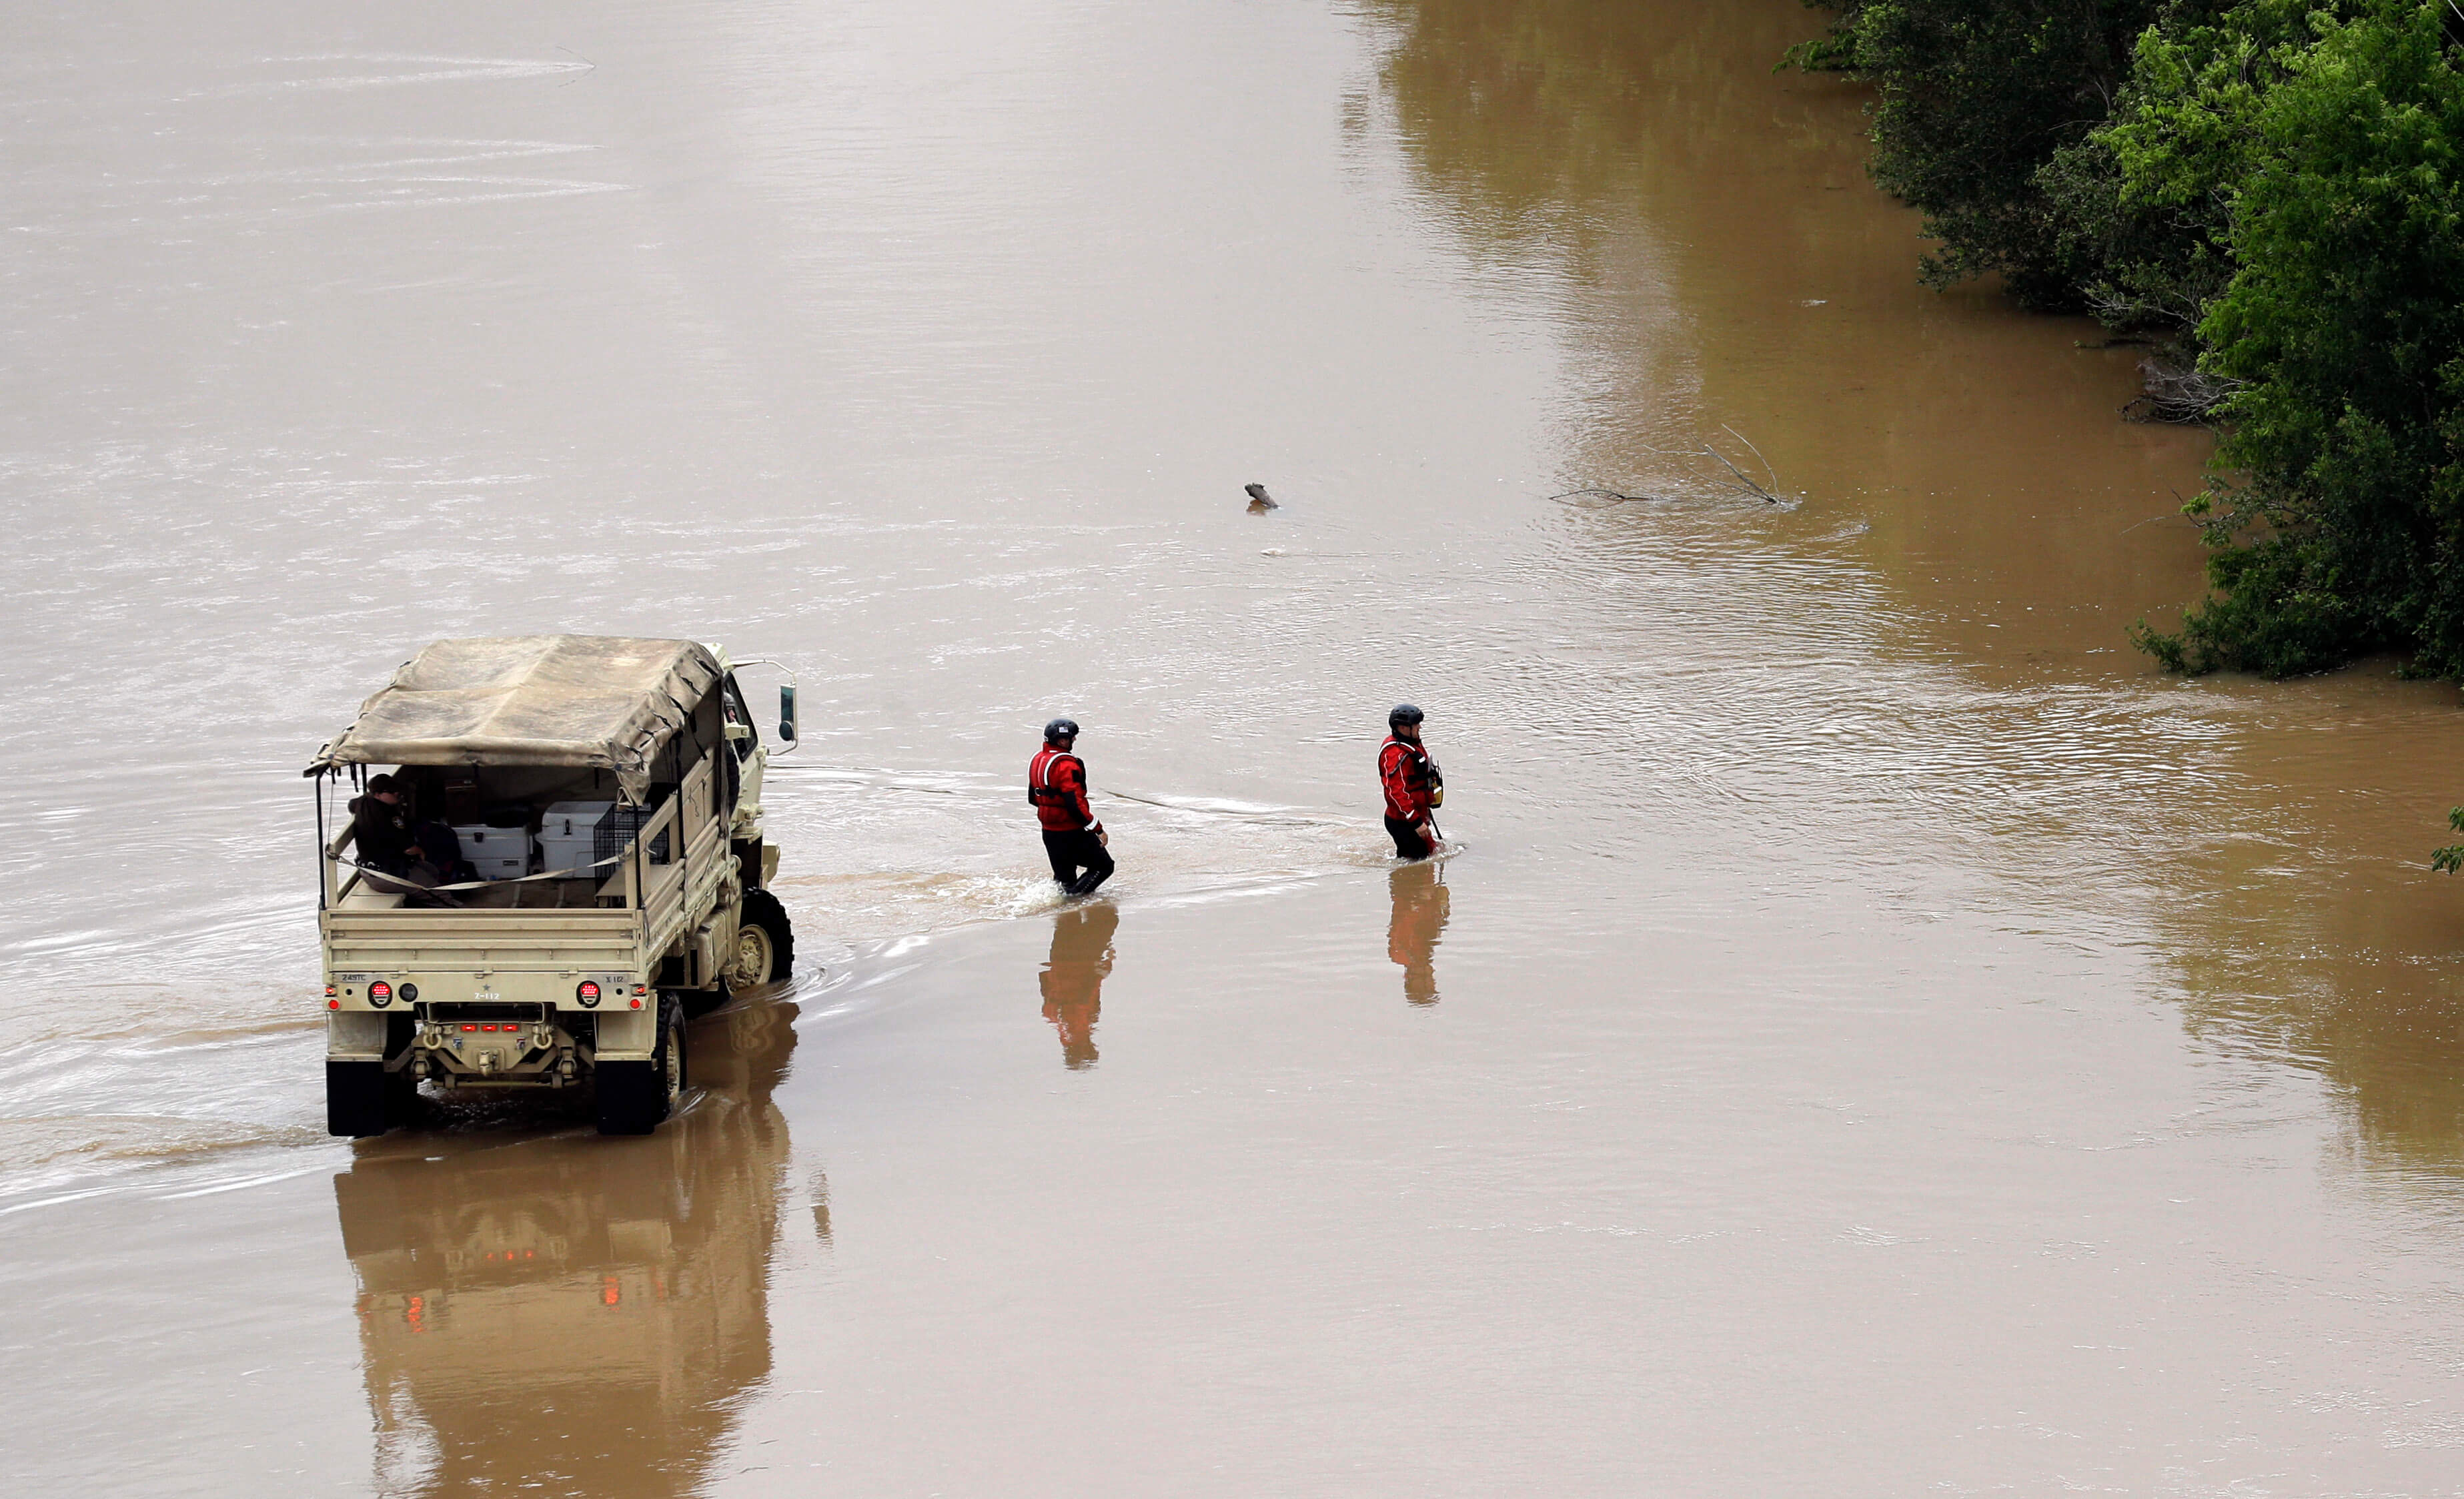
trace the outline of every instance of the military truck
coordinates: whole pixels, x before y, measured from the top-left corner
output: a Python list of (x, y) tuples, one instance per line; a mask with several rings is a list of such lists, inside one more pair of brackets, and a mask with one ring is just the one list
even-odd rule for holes
[[(423, 1082), (450, 1095), (482, 1091), (590, 1089), (601, 1134), (648, 1135), (677, 1108), (690, 1083), (685, 1023), (740, 990), (784, 979), (794, 955), (789, 918), (770, 890), (780, 853), (765, 832), (760, 797), (767, 758), (730, 659), (691, 641), (561, 635), (445, 640), (427, 647), (363, 705), (351, 726), (318, 751), (305, 774), (317, 783), (329, 1133), (364, 1137), (411, 1119)], [(468, 868), (407, 864), (397, 851), (361, 860), (352, 809), (378, 766), (394, 766), (388, 812), (416, 832), (424, 858)], [(781, 749), (796, 742), (793, 675), (781, 689)], [(460, 858), (424, 846), (452, 842)]]

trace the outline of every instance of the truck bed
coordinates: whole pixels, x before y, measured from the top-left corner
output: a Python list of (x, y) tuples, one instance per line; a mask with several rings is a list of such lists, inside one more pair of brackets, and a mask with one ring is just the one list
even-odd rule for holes
[[(682, 786), (638, 832), (635, 844), (603, 884), (581, 880), (513, 882), (479, 892), (462, 908), (416, 907), (357, 876), (339, 881), (328, 863), (330, 902), (321, 915), (328, 971), (382, 973), (442, 969), (511, 972), (640, 972), (651, 966), (712, 911), (728, 849), (726, 830), (713, 806), (713, 762), (707, 759), (687, 775)], [(649, 847), (680, 820), (693, 830), (681, 858), (661, 866), (634, 861), (634, 849)], [(569, 897), (567, 905), (531, 904), (553, 894)], [(327, 851), (337, 856), (349, 840), (347, 830)], [(625, 902), (615, 909), (596, 905), (603, 895)]]

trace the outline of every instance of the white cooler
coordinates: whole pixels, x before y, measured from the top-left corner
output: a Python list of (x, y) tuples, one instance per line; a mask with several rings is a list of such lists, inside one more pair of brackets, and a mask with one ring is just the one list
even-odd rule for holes
[(539, 837), (545, 871), (582, 871), (573, 877), (604, 877), (613, 870), (591, 870), (597, 826), (615, 805), (613, 801), (569, 801), (551, 805), (543, 813)]
[(480, 878), (490, 880), (517, 878), (528, 873), (530, 839), (523, 827), (499, 827), (483, 825), (453, 825), (463, 857), (476, 869)]

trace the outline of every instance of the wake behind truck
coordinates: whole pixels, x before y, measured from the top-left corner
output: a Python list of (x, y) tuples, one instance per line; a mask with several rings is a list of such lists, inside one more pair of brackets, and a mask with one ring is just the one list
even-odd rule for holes
[[(318, 786), (329, 1133), (371, 1136), (409, 1118), (423, 1081), (447, 1091), (591, 1089), (601, 1134), (648, 1135), (674, 1111), (689, 1084), (684, 1023), (740, 990), (784, 979), (792, 959), (792, 929), (769, 887), (780, 853), (765, 835), (759, 793), (768, 758), (727, 657), (692, 641), (561, 635), (448, 640), (428, 647), (364, 704), (352, 726), (320, 749), (306, 771)], [(342, 782), (361, 788), (372, 767), (390, 766), (407, 827), (450, 828), (460, 858), (482, 878), (441, 878), (433, 866), (362, 862)], [(795, 743), (794, 686), (781, 688), (781, 745)]]

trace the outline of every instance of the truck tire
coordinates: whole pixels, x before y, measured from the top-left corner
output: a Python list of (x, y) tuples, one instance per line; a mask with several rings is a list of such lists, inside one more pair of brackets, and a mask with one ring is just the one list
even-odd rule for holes
[(595, 1067), (597, 1128), (601, 1135), (649, 1135), (675, 1111), (689, 1083), (683, 1006), (675, 997), (660, 996), (660, 1027), (652, 1057), (647, 1062), (602, 1062)]
[(725, 979), (728, 989), (738, 992), (783, 981), (791, 971), (793, 956), (793, 932), (781, 903), (767, 891), (751, 890), (742, 896), (737, 947)]
[(417, 1078), (407, 1068), (386, 1072), (385, 1086), (386, 1122), (388, 1126), (402, 1126), (416, 1123), (422, 1105)]
[(384, 1135), (387, 1127), (387, 1080), (382, 1062), (328, 1059), (326, 1072), (328, 1134), (335, 1136), (364, 1137)]
[(385, 1071), (385, 1120), (389, 1127), (408, 1125), (417, 1122), (421, 1108), (419, 1079), (409, 1070), (407, 1054), (416, 1034), (417, 1023), (413, 1015), (396, 1014), (388, 1017)]

